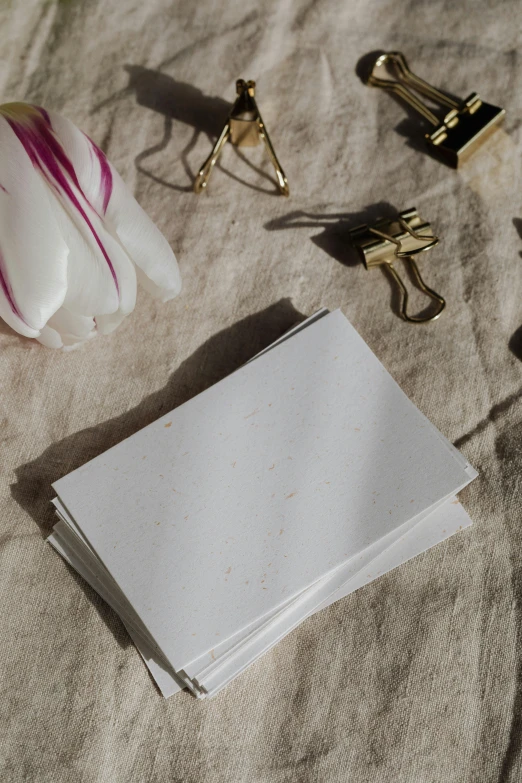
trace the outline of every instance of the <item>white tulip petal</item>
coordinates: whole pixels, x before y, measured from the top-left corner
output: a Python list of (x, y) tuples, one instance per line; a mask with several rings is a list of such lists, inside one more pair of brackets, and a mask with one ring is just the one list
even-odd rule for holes
[(24, 336), (32, 338), (37, 337), (40, 333), (40, 329), (35, 329), (27, 325), (16, 313), (12, 304), (13, 295), (8, 293), (4, 294), (5, 277), (2, 273), (0, 289), (0, 318), (14, 330)]
[(74, 212), (64, 208), (63, 201), (52, 195), (51, 200), (55, 216), (63, 236), (70, 250), (68, 274), (68, 288), (64, 303), (66, 307), (84, 315), (112, 313), (121, 308), (130, 313), (136, 304), (136, 275), (134, 266), (117, 239), (113, 238), (106, 230), (100, 219), (94, 214), (91, 219), (98, 235), (109, 255), (117, 277), (119, 291), (115, 287), (112, 274), (91, 232), (82, 221), (75, 220)]
[(51, 315), (61, 306), (66, 293), (68, 248), (62, 237), (49, 202), (48, 188), (37, 173), (22, 144), (4, 117), (0, 116), (0, 146), (2, 153), (0, 160), (0, 316), (13, 328), (20, 333), (30, 337), (37, 337)]
[(46, 347), (54, 349), (58, 349), (63, 347), (63, 342), (59, 332), (52, 328), (47, 325), (42, 328), (40, 335), (36, 338), (40, 343)]
[(116, 171), (112, 168), (112, 195), (107, 208), (107, 217), (113, 224), (118, 236), (135, 264), (152, 283), (147, 290), (162, 301), (169, 301), (181, 292), (181, 277), (176, 258), (167, 240), (132, 196)]
[(119, 310), (117, 312), (110, 314), (96, 316), (96, 324), (99, 333), (105, 335), (109, 334), (115, 330), (119, 326), (126, 316), (127, 314)]
[(48, 326), (57, 331), (60, 335), (65, 346), (71, 346), (84, 341), (90, 339), (96, 335), (96, 323), (93, 317), (89, 317), (71, 312), (63, 307), (56, 312), (48, 322)]
[(181, 278), (176, 258), (164, 236), (138, 204), (119, 175), (109, 162), (102, 151), (84, 134), (69, 121), (50, 111), (49, 116), (53, 127), (67, 155), (72, 162), (80, 185), (86, 197), (100, 214), (104, 214), (112, 231), (116, 232), (125, 250), (150, 281), (150, 285), (144, 282), (144, 287), (155, 296), (166, 301), (176, 296), (181, 291)]
[(70, 312), (62, 307), (52, 316), (47, 325), (43, 327), (41, 333), (37, 338), (38, 341), (47, 347), (55, 349), (63, 348), (65, 350), (71, 350), (80, 345), (84, 342), (95, 337), (97, 333), (95, 320), (91, 317), (87, 317)]
[(3, 155), (0, 165), (0, 316), (16, 330), (52, 348), (71, 348), (91, 338), (98, 332), (107, 334), (114, 330), (135, 306), (137, 277), (149, 292), (165, 301), (177, 295), (182, 287), (175, 257), (167, 241), (136, 202), (101, 150), (84, 134), (65, 118), (28, 104), (6, 104), (0, 107), (0, 143)]
[(112, 278), (112, 284), (118, 295), (118, 301), (109, 307), (102, 306), (102, 310), (115, 311), (119, 306), (126, 310), (133, 308), (135, 280), (132, 274), (132, 264), (116, 237), (112, 238), (106, 229), (103, 218), (96, 210), (83, 191), (73, 162), (69, 157), (54, 129), (49, 114), (44, 109), (24, 104), (7, 104), (0, 109), (24, 148), (33, 165), (58, 199), (92, 249), (92, 255), (98, 262), (94, 269), (85, 269), (82, 285), (87, 281), (95, 289), (101, 270), (106, 266)]
[(68, 119), (54, 112), (50, 111), (48, 115), (53, 129), (57, 136), (67, 156), (72, 163), (80, 185), (84, 195), (99, 215), (105, 215), (112, 191), (112, 171), (105, 155), (94, 142)]
[(135, 267), (138, 285), (155, 298), (161, 301), (168, 301), (178, 295), (175, 293), (171, 295), (168, 289), (165, 289), (155, 283), (148, 277), (145, 274), (138, 266)]
[[(67, 302), (68, 307), (76, 307), (82, 312), (95, 312), (99, 314), (116, 313), (119, 308), (126, 315), (134, 309), (136, 297), (136, 281), (134, 267), (111, 226), (104, 218), (112, 192), (112, 170), (104, 154), (88, 137), (66, 118), (54, 112), (48, 112), (50, 124), (75, 172), (80, 192), (72, 185), (79, 201), (84, 201), (93, 208), (88, 217), (94, 228), (94, 233), (75, 209), (71, 209), (69, 201), (62, 200), (63, 205), (76, 225), (83, 239), (74, 243), (79, 248), (87, 242), (90, 251), (86, 256), (78, 254), (80, 268), (71, 272)], [(119, 288), (119, 305), (105, 304), (98, 298), (97, 304), (85, 302), (90, 293), (99, 296), (103, 284), (101, 277), (105, 278), (105, 292), (110, 294), (108, 279), (109, 270), (95, 238), (98, 237), (114, 268)], [(83, 266), (83, 258), (90, 258), (89, 273)], [(98, 262), (92, 267), (93, 257)]]

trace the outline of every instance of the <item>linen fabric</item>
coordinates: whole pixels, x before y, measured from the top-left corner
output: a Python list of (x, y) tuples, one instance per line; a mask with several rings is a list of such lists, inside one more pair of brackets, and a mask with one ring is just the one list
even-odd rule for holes
[[(1, 514), (0, 531), (0, 777), (4, 782), (164, 783), (489, 783), (519, 781), (522, 773), (522, 572), (521, 568), (522, 368), (521, 36), (517, 3), (287, 0), (103, 2), (22, 2), (4, 3), (0, 10), (1, 100), (25, 100), (63, 113), (99, 143), (171, 244), (179, 260), (185, 289), (176, 300), (161, 305), (140, 290), (137, 309), (116, 332), (69, 353), (54, 352), (0, 327)], [(167, 702), (159, 695), (119, 619), (43, 540), (54, 522), (51, 483), (231, 372), (320, 305), (343, 312), (420, 410), (462, 451), (481, 474), (460, 496), (475, 525), (311, 618), (213, 700), (203, 703), (184, 693)], [(403, 51), (416, 74), (464, 99), (473, 91), (507, 110), (505, 125), (457, 172), (423, 152), (423, 123), (384, 92), (362, 84), (360, 57), (380, 48)], [(418, 260), (427, 283), (447, 297), (448, 307), (438, 322), (418, 327), (400, 321), (392, 284), (381, 270), (367, 271), (347, 245), (347, 228), (415, 205), (442, 241)], [(193, 179), (225, 121), (238, 78), (256, 79), (258, 104), (290, 184), (290, 199), (278, 195), (264, 148), (240, 149), (227, 145), (204, 195), (192, 194)]]

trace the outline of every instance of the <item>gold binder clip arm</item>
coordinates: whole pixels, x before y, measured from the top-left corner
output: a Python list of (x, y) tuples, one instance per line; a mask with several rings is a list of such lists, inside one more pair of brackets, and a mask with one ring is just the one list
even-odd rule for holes
[(230, 134), (230, 127), (228, 121), (223, 129), (210, 154), (202, 166), (197, 175), (194, 185), (194, 190), (197, 194), (201, 192), (206, 188), (214, 166), (218, 159), (224, 146), (229, 138)]
[[(505, 110), (482, 101), (477, 93), (472, 93), (466, 100), (456, 100), (434, 87), (411, 71), (402, 52), (390, 52), (378, 56), (367, 80), (368, 84), (391, 91), (398, 95), (434, 126), (436, 130), (425, 134), (426, 143), (444, 161), (455, 168), (486, 140), (494, 129), (505, 118)], [(433, 102), (450, 109), (441, 121), (434, 112), (419, 99), (412, 90), (426, 97)], [(383, 78), (377, 74), (386, 72), (394, 75), (395, 79)]]
[[(435, 320), (440, 316), (446, 305), (445, 299), (428, 286), (422, 278), (415, 260), (414, 256), (431, 248), (438, 244), (439, 239), (431, 233), (431, 228), (429, 224), (421, 220), (416, 210), (413, 208), (400, 213), (397, 219), (378, 221), (374, 226), (362, 225), (350, 230), (351, 240), (361, 253), (364, 264), (367, 269), (385, 264), (401, 291), (400, 316), (409, 323), (423, 323)], [(426, 316), (412, 316), (408, 314), (409, 292), (393, 264), (396, 259), (408, 260), (421, 291), (438, 304), (435, 311)]]
[(210, 176), (226, 142), (230, 139), (232, 143), (238, 146), (255, 146), (262, 140), (275, 171), (278, 188), (283, 195), (289, 196), (289, 188), (287, 178), (277, 157), (255, 99), (255, 82), (251, 80), (247, 82), (240, 78), (236, 83), (237, 97), (224, 127), (209, 156), (205, 161), (198, 173), (194, 185), (194, 192), (199, 193), (207, 187)]

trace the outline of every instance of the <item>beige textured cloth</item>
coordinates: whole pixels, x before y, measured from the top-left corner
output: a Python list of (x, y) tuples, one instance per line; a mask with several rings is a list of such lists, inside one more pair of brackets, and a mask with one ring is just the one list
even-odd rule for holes
[[(489, 783), (521, 780), (522, 456), (522, 253), (521, 154), (522, 80), (520, 9), (518, 2), (262, 0), (192, 0), (132, 2), (14, 0), (0, 6), (1, 100), (24, 99), (62, 112), (99, 142), (176, 250), (184, 279), (183, 295), (163, 306), (142, 292), (135, 312), (117, 332), (71, 353), (53, 352), (0, 328), (1, 439), (0, 604), (0, 779), (4, 781), (107, 783)], [(185, 693), (163, 701), (118, 619), (43, 540), (52, 523), (50, 483), (224, 376), (298, 320), (321, 306), (340, 307), (413, 401), (482, 473), (461, 498), (476, 524), (468, 530), (311, 618), (213, 700), (201, 703)], [(354, 71), (360, 57), (380, 47), (403, 50), (418, 74), (464, 98), (473, 90), (508, 110), (505, 126), (457, 173), (432, 159), (419, 147), (420, 124), (388, 95), (364, 86)], [(414, 206), (431, 222), (442, 243), (420, 261), (427, 281), (448, 298), (447, 310), (439, 321), (421, 328), (403, 323), (392, 310), (398, 305), (384, 272), (366, 272), (346, 246), (346, 229), (359, 219)], [(258, 102), (291, 185), (290, 200), (277, 195), (264, 149), (237, 151), (229, 144), (204, 196), (191, 193), (192, 180), (224, 121), (237, 77), (256, 78)]]

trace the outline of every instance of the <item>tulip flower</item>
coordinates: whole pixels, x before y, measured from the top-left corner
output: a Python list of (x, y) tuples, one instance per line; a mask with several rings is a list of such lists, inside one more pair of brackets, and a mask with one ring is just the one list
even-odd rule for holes
[(11, 103), (0, 107), (0, 317), (19, 333), (54, 348), (72, 347), (100, 333), (107, 334), (116, 328), (135, 306), (137, 283), (164, 302), (179, 294), (181, 283), (177, 262), (168, 242), (140, 207), (102, 151), (81, 131), (64, 117), (29, 104)]

